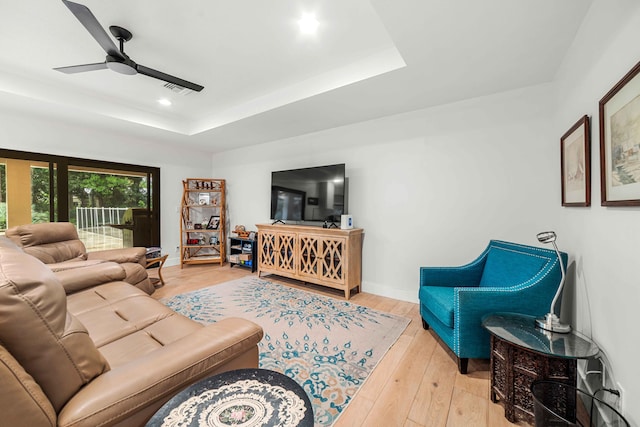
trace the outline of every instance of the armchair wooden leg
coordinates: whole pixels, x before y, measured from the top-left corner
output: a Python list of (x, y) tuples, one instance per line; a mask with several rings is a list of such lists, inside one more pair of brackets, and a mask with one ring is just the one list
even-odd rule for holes
[(458, 364), (458, 369), (461, 374), (467, 374), (468, 364), (469, 359), (467, 358), (458, 358), (460, 357), (457, 358)]
[(423, 318), (422, 321), (422, 325), (423, 329), (428, 330), (429, 330), (429, 325)]

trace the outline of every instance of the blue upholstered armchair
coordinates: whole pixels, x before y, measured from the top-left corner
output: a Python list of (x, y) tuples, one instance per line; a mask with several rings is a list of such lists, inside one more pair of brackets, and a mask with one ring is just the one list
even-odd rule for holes
[[(465, 375), (469, 358), (488, 358), (490, 354), (489, 334), (481, 325), (481, 318), (489, 313), (510, 312), (528, 314), (541, 317), (547, 313), (561, 280), (561, 270), (556, 251), (501, 241), (492, 240), (482, 254), (471, 263), (458, 267), (421, 267), (419, 297), (424, 330), (432, 328), (458, 358), (458, 370)], [(567, 261), (567, 253), (561, 253), (565, 266)]]

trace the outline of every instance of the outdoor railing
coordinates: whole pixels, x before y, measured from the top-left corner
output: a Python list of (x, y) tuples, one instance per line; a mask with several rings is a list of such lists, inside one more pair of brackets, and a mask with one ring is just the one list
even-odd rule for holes
[(76, 214), (77, 228), (82, 230), (95, 229), (113, 224), (122, 224), (124, 214), (129, 208), (101, 207), (76, 207)]
[(122, 229), (110, 226), (124, 223), (123, 217), (128, 208), (100, 207), (76, 207), (76, 225), (80, 239), (82, 240), (89, 251), (123, 247), (123, 233)]

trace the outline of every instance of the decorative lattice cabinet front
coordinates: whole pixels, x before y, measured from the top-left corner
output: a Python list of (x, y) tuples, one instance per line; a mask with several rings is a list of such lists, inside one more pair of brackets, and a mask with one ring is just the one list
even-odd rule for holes
[(195, 264), (216, 263), (223, 264), (226, 260), (226, 215), (225, 180), (221, 179), (199, 178), (189, 178), (183, 181), (183, 194), (181, 204), (180, 233), (180, 254), (181, 268), (186, 264)]
[(337, 289), (344, 291), (346, 300), (350, 297), (351, 290), (355, 289), (359, 290), (361, 283), (361, 257), (363, 237), (363, 229), (342, 230), (338, 229), (326, 229), (318, 227), (304, 226), (258, 224), (258, 274), (275, 274)]
[(508, 421), (515, 423), (522, 421), (533, 424), (535, 420), (534, 413), (534, 403), (531, 391), (531, 386), (535, 380), (551, 380), (561, 382), (575, 387), (577, 383), (577, 360), (573, 358), (563, 358), (544, 355), (518, 346), (518, 345), (491, 335), (491, 349), (490, 364), (491, 380), (490, 397), (492, 402), (503, 401), (505, 409), (505, 416)]

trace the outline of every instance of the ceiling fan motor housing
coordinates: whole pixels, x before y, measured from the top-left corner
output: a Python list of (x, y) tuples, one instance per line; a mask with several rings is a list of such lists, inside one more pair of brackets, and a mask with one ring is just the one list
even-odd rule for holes
[(106, 64), (109, 69), (122, 74), (129, 75), (133, 75), (137, 74), (136, 64), (131, 60), (127, 58), (123, 58), (107, 55), (106, 58)]

